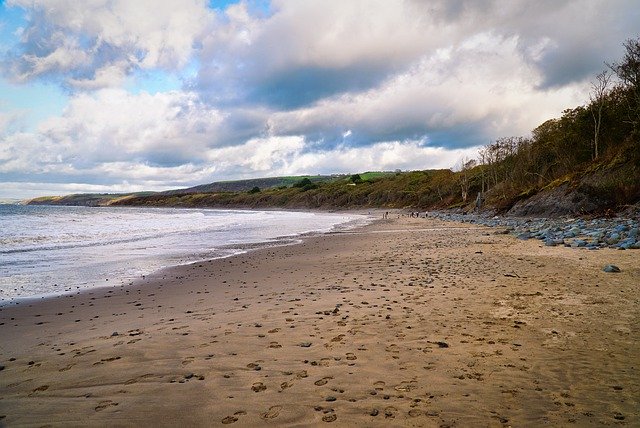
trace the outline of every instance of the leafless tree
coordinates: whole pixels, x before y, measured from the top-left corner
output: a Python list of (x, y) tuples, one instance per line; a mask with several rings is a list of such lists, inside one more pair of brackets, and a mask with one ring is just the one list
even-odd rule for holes
[(629, 39), (623, 44), (626, 51), (624, 58), (621, 62), (611, 64), (607, 64), (612, 71), (616, 74), (618, 78), (622, 83), (623, 87), (629, 90), (631, 96), (628, 103), (628, 113), (629, 115), (628, 122), (632, 124), (636, 132), (640, 132), (640, 38), (636, 39)]
[(599, 155), (599, 138), (602, 120), (602, 114), (606, 99), (605, 99), (608, 92), (608, 87), (612, 77), (613, 73), (608, 70), (604, 70), (596, 76), (596, 80), (591, 83), (590, 102), (591, 100), (590, 108), (594, 122), (594, 148), (593, 159), (597, 159)]
[(468, 160), (466, 157), (461, 160), (461, 166), (459, 178), (459, 183), (461, 187), (461, 195), (464, 203), (467, 201), (468, 193), (470, 188), (471, 182), (469, 174), (469, 171), (477, 165), (477, 160), (473, 159)]

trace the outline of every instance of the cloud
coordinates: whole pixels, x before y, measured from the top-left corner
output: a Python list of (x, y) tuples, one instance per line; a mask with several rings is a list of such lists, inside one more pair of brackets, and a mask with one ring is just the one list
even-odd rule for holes
[(338, 93), (371, 88), (391, 74), (408, 66), (424, 53), (464, 37), (437, 20), (439, 10), (447, 7), (447, 2), (432, 2), (430, 10), (436, 11), (433, 19), (418, 2), (391, 2), (380, 0), (354, 1), (273, 1), (274, 13), (266, 19), (250, 16), (246, 4), (242, 3), (227, 9), (226, 22), (221, 20), (203, 40), (200, 55), (202, 66), (195, 85), (212, 100), (231, 102), (241, 100), (261, 103), (280, 108), (298, 107)]
[[(224, 108), (260, 108), (270, 113), (266, 124), (254, 123), (255, 130), (268, 129), (271, 135), (299, 135), (334, 146), (339, 144), (370, 145), (380, 141), (426, 138), (434, 146), (467, 147), (484, 143), (499, 136), (526, 134), (539, 123), (587, 99), (588, 79), (602, 69), (604, 60), (611, 60), (622, 51), (621, 42), (640, 25), (640, 16), (627, 12), (634, 9), (632, 2), (618, 1), (613, 3), (553, 1), (535, 2), (461, 1), (305, 1), (276, 0), (272, 3), (273, 14), (267, 17), (253, 17), (244, 3), (231, 7), (202, 41), (202, 49), (198, 51), (201, 67), (190, 88), (201, 95), (207, 103)], [(353, 135), (347, 142), (340, 136), (349, 128)]]
[(221, 113), (201, 104), (195, 94), (176, 91), (151, 95), (147, 93), (135, 95), (119, 89), (104, 89), (96, 92), (79, 94), (72, 97), (62, 116), (51, 118), (41, 123), (35, 132), (14, 133), (6, 136), (0, 149), (0, 172), (19, 171), (40, 173), (53, 169), (63, 170), (67, 168), (76, 169), (97, 168), (104, 163), (136, 161), (143, 164), (163, 166), (176, 166), (200, 161), (200, 155), (208, 147), (217, 143), (216, 134), (223, 118)]
[(226, 21), (221, 18), (202, 41), (202, 48), (199, 52), (202, 66), (195, 84), (200, 92), (207, 95), (212, 102), (260, 103), (279, 109), (295, 109), (335, 95), (366, 91), (442, 50), (459, 48), (481, 34), (491, 33), (498, 37), (518, 40), (518, 49), (513, 53), (525, 59), (540, 73), (540, 87), (546, 88), (579, 82), (600, 70), (605, 59), (622, 51), (621, 42), (636, 33), (640, 19), (632, 1), (596, 2), (543, 1), (534, 3), (526, 1), (451, 1), (447, 0), (390, 2), (382, 0), (312, 0), (303, 2), (288, 0), (275, 0), (272, 6), (274, 13), (267, 18), (251, 16), (246, 5), (242, 3), (227, 9)]
[(186, 65), (193, 54), (194, 44), (212, 19), (213, 13), (203, 0), (184, 0), (178, 6), (175, 2), (148, 0), (90, 0), (79, 2), (72, 0), (9, 0), (6, 5), (23, 8), (28, 11), (27, 25), (21, 32), (20, 43), (11, 54), (5, 72), (15, 80), (24, 82), (39, 77), (58, 78), (72, 88), (91, 89), (121, 85), (123, 77), (138, 69), (162, 68), (168, 70), (176, 70)]
[(273, 113), (270, 119), (270, 128), (274, 134), (304, 134), (336, 144), (345, 144), (344, 131), (351, 130), (347, 142), (356, 145), (368, 145), (373, 141), (418, 139), (425, 137), (434, 147), (468, 147), (483, 144), (496, 136), (521, 134), (560, 111), (569, 103), (578, 103), (583, 93), (581, 86), (564, 91), (542, 91), (537, 88), (543, 78), (539, 71), (518, 54), (518, 37), (506, 38), (487, 33), (480, 34), (457, 47), (440, 51), (416, 64), (403, 73), (395, 75), (369, 91), (343, 95), (323, 100), (303, 109)]

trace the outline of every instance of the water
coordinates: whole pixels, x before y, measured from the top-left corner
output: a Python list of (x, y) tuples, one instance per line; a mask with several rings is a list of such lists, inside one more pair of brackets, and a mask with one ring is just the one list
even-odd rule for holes
[(293, 242), (302, 234), (327, 232), (339, 227), (347, 228), (366, 223), (368, 217), (360, 215), (299, 212), (156, 208), (108, 208), (0, 205), (0, 304), (6, 304), (17, 299), (68, 293), (94, 287), (119, 285), (164, 267), (239, 254), (255, 247)]

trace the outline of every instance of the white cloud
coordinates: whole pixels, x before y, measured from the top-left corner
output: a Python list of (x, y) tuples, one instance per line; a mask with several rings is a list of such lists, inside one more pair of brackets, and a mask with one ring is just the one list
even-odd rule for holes
[(195, 94), (176, 91), (151, 95), (144, 92), (136, 95), (117, 89), (105, 89), (91, 93), (83, 93), (72, 97), (62, 116), (51, 118), (40, 124), (36, 132), (11, 134), (6, 136), (0, 148), (0, 172), (7, 173), (29, 172), (40, 173), (51, 171), (99, 169), (102, 163), (125, 162), (164, 166), (176, 166), (200, 161), (202, 154), (207, 148), (216, 144), (216, 134), (223, 117), (220, 113), (201, 104)]
[(11, 66), (14, 78), (23, 81), (46, 75), (61, 75), (69, 85), (87, 89), (112, 86), (122, 83), (122, 77), (137, 68), (144, 69), (162, 68), (169, 70), (176, 70), (186, 65), (192, 57), (194, 45), (211, 22), (214, 14), (207, 6), (205, 0), (186, 0), (178, 2), (151, 0), (87, 0), (80, 2), (73, 0), (10, 0), (6, 5), (23, 7), (29, 11), (29, 25), (21, 32), (23, 54)]
[(250, 140), (244, 144), (228, 148), (213, 149), (207, 153), (212, 165), (210, 171), (213, 175), (240, 178), (318, 173), (324, 174), (358, 172), (370, 170), (394, 170), (398, 168), (405, 170), (419, 170), (429, 168), (451, 168), (460, 157), (475, 157), (478, 147), (449, 150), (442, 148), (429, 147), (421, 141), (405, 141), (381, 142), (370, 146), (360, 147), (339, 146), (332, 149), (313, 149), (316, 144), (305, 140), (301, 135), (289, 137), (272, 137)]
[[(357, 138), (359, 133), (369, 136), (392, 135), (404, 135), (406, 139), (411, 132), (436, 133), (442, 131), (450, 141), (437, 141), (442, 146), (467, 146), (481, 144), (499, 136), (524, 134), (543, 121), (558, 114), (566, 107), (580, 103), (586, 92), (585, 84), (577, 84), (553, 91), (541, 91), (537, 87), (542, 78), (539, 71), (518, 54), (518, 38), (503, 38), (490, 34), (480, 34), (456, 48), (425, 57), (406, 72), (392, 76), (377, 87), (365, 92), (341, 95), (320, 101), (311, 106), (296, 110), (274, 113), (270, 119), (270, 126), (273, 133), (290, 134), (311, 133), (329, 130), (344, 136), (347, 128), (351, 137)], [(464, 138), (453, 131), (473, 123), (465, 140), (455, 142), (454, 138)]]
[(177, 91), (153, 94), (143, 93), (133, 95), (123, 90), (106, 89), (95, 92), (80, 94), (72, 98), (62, 117), (49, 119), (40, 126), (39, 133), (60, 144), (66, 144), (75, 150), (74, 155), (85, 156), (88, 160), (103, 161), (126, 160), (132, 158), (151, 157), (165, 153), (172, 155), (177, 163), (196, 158), (215, 138), (216, 130), (223, 118), (220, 113), (201, 104), (195, 94)]

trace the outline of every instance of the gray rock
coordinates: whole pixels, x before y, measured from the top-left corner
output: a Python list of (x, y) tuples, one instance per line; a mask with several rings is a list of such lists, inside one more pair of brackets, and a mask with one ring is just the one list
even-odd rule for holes
[(605, 265), (603, 269), (604, 272), (612, 273), (616, 273), (621, 272), (620, 268), (614, 265), (610, 264), (606, 265)]

